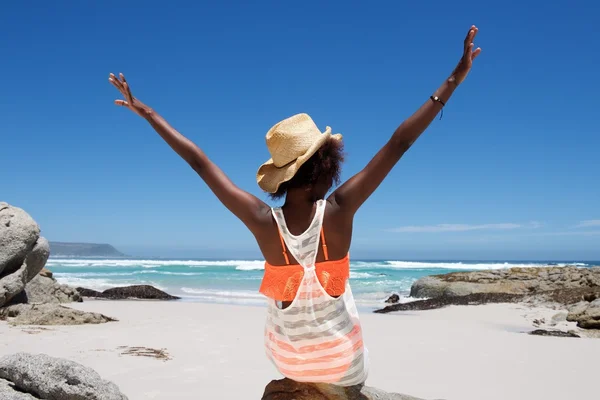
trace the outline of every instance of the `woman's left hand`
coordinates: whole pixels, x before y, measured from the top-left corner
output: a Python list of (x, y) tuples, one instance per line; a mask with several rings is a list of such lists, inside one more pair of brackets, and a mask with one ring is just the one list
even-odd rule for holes
[(473, 41), (478, 31), (478, 29), (474, 24), (470, 29), (464, 41), (463, 54), (458, 64), (452, 74), (451, 77), (457, 85), (461, 84), (465, 79), (472, 67), (473, 60), (481, 53), (481, 48), (478, 47), (477, 49), (473, 50), (474, 46)]

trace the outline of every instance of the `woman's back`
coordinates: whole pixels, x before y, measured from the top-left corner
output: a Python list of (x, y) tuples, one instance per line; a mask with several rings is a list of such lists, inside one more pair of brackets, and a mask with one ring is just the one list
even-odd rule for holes
[(281, 373), (287, 377), (297, 381), (331, 383), (343, 386), (349, 386), (364, 383), (368, 374), (368, 362), (367, 351), (362, 340), (362, 330), (350, 286), (346, 279), (345, 289), (338, 298), (330, 296), (319, 280), (316, 270), (316, 255), (321, 247), (326, 259), (328, 253), (322, 242), (323, 217), (326, 206), (325, 200), (318, 200), (312, 222), (305, 231), (296, 235), (290, 232), (283, 211), (279, 208), (273, 209), (273, 215), (280, 232), (284, 246), (300, 264), (303, 270), (303, 274), (291, 303), (283, 309), (274, 298), (268, 298), (268, 312), (265, 328), (265, 347), (267, 356)]

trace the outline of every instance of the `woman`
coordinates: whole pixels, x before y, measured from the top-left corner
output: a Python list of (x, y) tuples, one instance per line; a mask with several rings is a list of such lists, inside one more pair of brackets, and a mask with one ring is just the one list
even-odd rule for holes
[(284, 206), (273, 209), (256, 197), (238, 188), (199, 148), (173, 128), (153, 110), (132, 96), (129, 86), (122, 73), (119, 78), (110, 73), (109, 81), (124, 95), (125, 100), (115, 100), (116, 104), (128, 108), (147, 120), (160, 135), (200, 176), (223, 204), (245, 224), (255, 237), (265, 260), (265, 272), (260, 290), (268, 299), (268, 314), (265, 329), (265, 348), (268, 357), (283, 375), (293, 380), (349, 386), (365, 383), (368, 372), (368, 354), (362, 340), (361, 328), (348, 280), (349, 272), (349, 252), (354, 214), (380, 184), (402, 156), (429, 125), (470, 71), (473, 60), (480, 54), (481, 48), (473, 49), (473, 41), (478, 28), (471, 26), (464, 42), (463, 54), (456, 68), (430, 98), (409, 118), (398, 127), (392, 136), (365, 168), (325, 197), (331, 188), (339, 182), (341, 163), (343, 159), (341, 135), (332, 135), (329, 126), (322, 134), (307, 114), (298, 114), (273, 125), (266, 135), (267, 146), (272, 158), (260, 167), (257, 174), (257, 184), (273, 198), (285, 198)]

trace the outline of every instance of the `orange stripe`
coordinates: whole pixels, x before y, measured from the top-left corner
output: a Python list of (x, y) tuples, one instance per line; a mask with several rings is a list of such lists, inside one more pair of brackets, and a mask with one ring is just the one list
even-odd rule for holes
[(319, 298), (324, 296), (323, 292), (320, 290), (315, 290), (311, 292), (303, 292), (298, 294), (298, 298), (301, 300), (306, 300), (310, 298)]
[(285, 364), (288, 366), (294, 366), (312, 364), (329, 362), (333, 362), (342, 358), (347, 357), (355, 353), (359, 349), (363, 346), (363, 341), (359, 339), (352, 347), (341, 352), (325, 356), (310, 359), (292, 358), (282, 356), (276, 353), (273, 353), (273, 358), (280, 362)]
[(297, 354), (304, 354), (311, 353), (317, 351), (330, 349), (336, 347), (349, 341), (361, 332), (361, 328), (360, 325), (355, 325), (353, 329), (345, 335), (343, 337), (325, 342), (315, 345), (308, 345), (297, 348), (295, 348), (289, 344), (282, 341), (278, 340), (274, 334), (268, 331), (268, 339), (282, 349), (282, 350)]
[[(293, 371), (288, 370), (283, 368), (279, 368), (279, 370), (282, 374), (291, 379), (294, 379), (294, 377), (302, 378), (310, 376), (313, 377), (313, 376), (317, 377), (330, 375), (341, 374), (345, 373), (349, 368), (353, 362), (348, 363), (338, 367), (323, 369), (315, 370)], [(318, 380), (321, 382), (334, 382), (339, 380), (339, 378), (332, 378), (329, 380)]]

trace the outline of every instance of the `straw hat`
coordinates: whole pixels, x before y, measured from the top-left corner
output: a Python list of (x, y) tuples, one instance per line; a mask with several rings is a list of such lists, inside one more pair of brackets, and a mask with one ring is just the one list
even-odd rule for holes
[(288, 118), (275, 124), (266, 134), (266, 142), (271, 158), (258, 169), (257, 176), (257, 183), (265, 192), (275, 193), (283, 182), (289, 181), (303, 164), (330, 138), (341, 140), (342, 134), (331, 135), (331, 128), (327, 127), (322, 134), (309, 115), (302, 113)]

